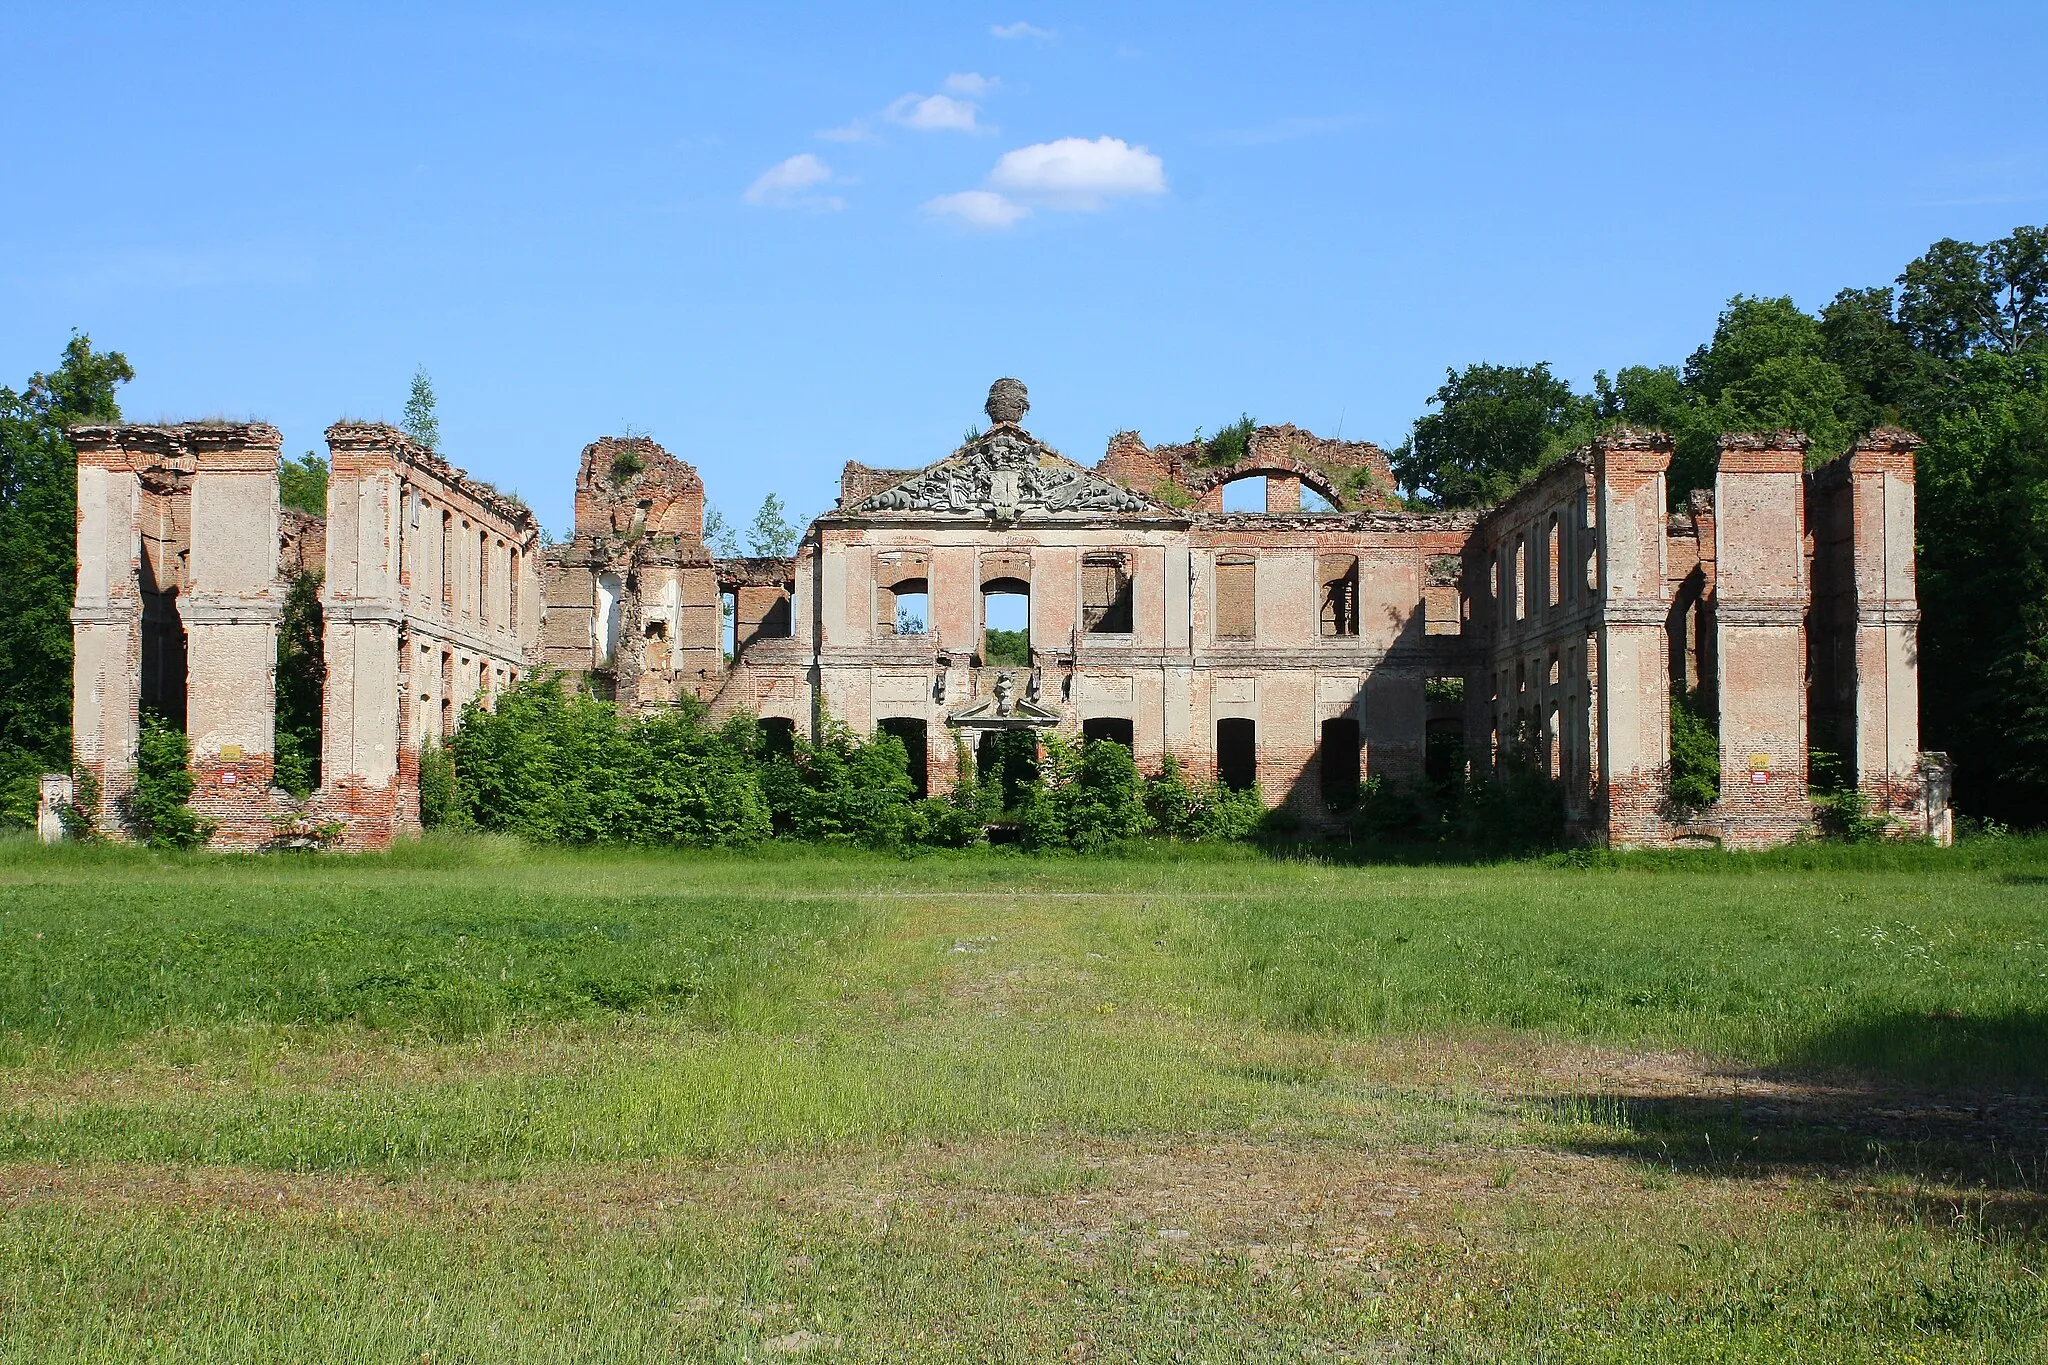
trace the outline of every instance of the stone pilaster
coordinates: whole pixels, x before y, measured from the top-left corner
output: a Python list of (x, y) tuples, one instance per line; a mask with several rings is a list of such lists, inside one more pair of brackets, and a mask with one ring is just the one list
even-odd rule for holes
[(1665, 568), (1666, 476), (1673, 444), (1663, 433), (1621, 430), (1596, 441), (1593, 446), (1598, 558), (1596, 659), (1588, 662), (1589, 674), (1598, 678), (1595, 724), (1597, 774), (1592, 820), (1611, 846), (1625, 847), (1654, 841), (1660, 834), (1669, 768), (1669, 685), (1665, 631), (1669, 590)]
[(1807, 790), (1807, 721), (1805, 617), (1809, 601), (1805, 556), (1804, 436), (1792, 431), (1723, 437), (1715, 495), (1717, 684), (1719, 706), (1723, 836), (1728, 847), (1757, 847), (1785, 841), (1807, 826), (1811, 813)]

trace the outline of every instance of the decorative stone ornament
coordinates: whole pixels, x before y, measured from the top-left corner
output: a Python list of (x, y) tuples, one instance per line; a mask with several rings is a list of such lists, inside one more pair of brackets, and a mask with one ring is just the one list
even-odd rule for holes
[(1005, 377), (998, 380), (991, 386), (984, 410), (992, 421), (999, 424), (1020, 425), (1030, 408), (1027, 389), (1024, 384), (1013, 378)]
[(1022, 432), (997, 427), (956, 455), (849, 508), (855, 513), (904, 511), (984, 515), (999, 526), (1027, 517), (1082, 513), (1134, 514), (1158, 510), (1149, 500), (1128, 488), (1065, 460)]

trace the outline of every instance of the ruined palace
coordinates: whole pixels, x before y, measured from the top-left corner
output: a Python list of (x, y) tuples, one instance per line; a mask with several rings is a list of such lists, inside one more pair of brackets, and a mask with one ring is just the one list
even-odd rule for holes
[[(375, 847), (418, 825), (421, 751), (458, 726), (463, 710), (545, 667), (634, 712), (672, 706), (686, 695), (792, 735), (833, 722), (902, 739), (919, 789), (942, 793), (1005, 730), (1046, 730), (1127, 744), (1146, 771), (1167, 757), (1292, 810), (1303, 829), (1334, 828), (1359, 784), (1533, 763), (1557, 783), (1574, 837), (1622, 847), (1709, 841), (1746, 848), (1788, 840), (1810, 827), (1809, 751), (1824, 748), (1898, 829), (1947, 838), (1946, 766), (1918, 749), (1913, 437), (1881, 430), (1817, 469), (1796, 432), (1725, 437), (1713, 488), (1670, 494), (1671, 443), (1657, 432), (1611, 432), (1490, 510), (1430, 512), (1404, 506), (1382, 451), (1284, 426), (1251, 429), (1240, 443), (1151, 446), (1127, 431), (1089, 468), (1031, 435), (1025, 387), (1005, 378), (989, 392), (986, 428), (934, 462), (893, 469), (846, 464), (836, 505), (809, 525), (791, 559), (721, 557), (705, 540), (705, 488), (696, 471), (646, 438), (601, 438), (581, 453), (571, 539), (547, 545), (531, 512), (384, 425), (334, 425), (326, 520), (280, 510), (278, 431), (256, 423), (80, 428), (74, 700), (76, 760), (109, 833), (134, 782), (140, 710), (153, 707), (186, 729), (197, 788), (192, 803), (224, 846), (261, 847), (298, 821), (339, 825), (344, 846)], [(276, 639), (285, 593), (301, 568), (320, 569), (326, 674), (317, 791), (301, 803), (274, 786)], [(1670, 795), (1672, 700), (1682, 694), (1719, 727), (1720, 798), (1688, 808)], [(1264, 486), (1256, 508), (1226, 511), (1226, 486)]]

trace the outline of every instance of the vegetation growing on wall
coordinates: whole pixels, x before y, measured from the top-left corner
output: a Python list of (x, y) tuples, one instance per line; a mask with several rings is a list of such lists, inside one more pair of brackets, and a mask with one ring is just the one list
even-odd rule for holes
[(1721, 793), (1721, 773), (1718, 726), (1695, 690), (1674, 695), (1671, 702), (1669, 796), (1672, 804), (1683, 809), (1701, 810), (1719, 800)]
[(186, 734), (152, 712), (145, 712), (141, 719), (135, 787), (123, 800), (125, 821), (136, 838), (149, 847), (188, 849), (205, 845), (215, 825), (191, 812), (188, 803), (195, 789)]
[(325, 673), (322, 612), (319, 599), (321, 574), (306, 572), (293, 581), (285, 602), (277, 640), (274, 784), (302, 801), (319, 785), (322, 725), (322, 703)]

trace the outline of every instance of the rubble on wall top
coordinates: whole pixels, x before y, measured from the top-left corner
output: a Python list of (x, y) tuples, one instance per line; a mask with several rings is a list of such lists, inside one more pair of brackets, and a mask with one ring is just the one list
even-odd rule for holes
[(421, 469), (477, 501), (487, 509), (523, 531), (537, 534), (540, 525), (529, 507), (452, 464), (399, 429), (383, 423), (336, 422), (324, 433), (330, 450), (385, 452)]
[(1923, 439), (1912, 431), (1893, 426), (1878, 426), (1854, 443), (1853, 449), (1859, 451), (1915, 451), (1924, 444)]
[(1805, 433), (1790, 429), (1768, 430), (1770, 431), (1723, 433), (1717, 442), (1721, 450), (1762, 451), (1806, 451), (1812, 442)]
[(1625, 424), (1611, 428), (1600, 435), (1591, 443), (1575, 453), (1589, 457), (1596, 449), (1670, 451), (1674, 446), (1673, 438), (1662, 429), (1637, 427)]
[(121, 449), (172, 457), (228, 448), (282, 449), (282, 436), (278, 429), (262, 422), (197, 421), (171, 424), (82, 424), (68, 428), (67, 435), (75, 448), (83, 450)]
[(721, 584), (731, 583), (743, 586), (761, 586), (780, 587), (791, 583), (795, 572), (794, 558), (765, 556), (718, 557), (714, 562), (716, 574)]

